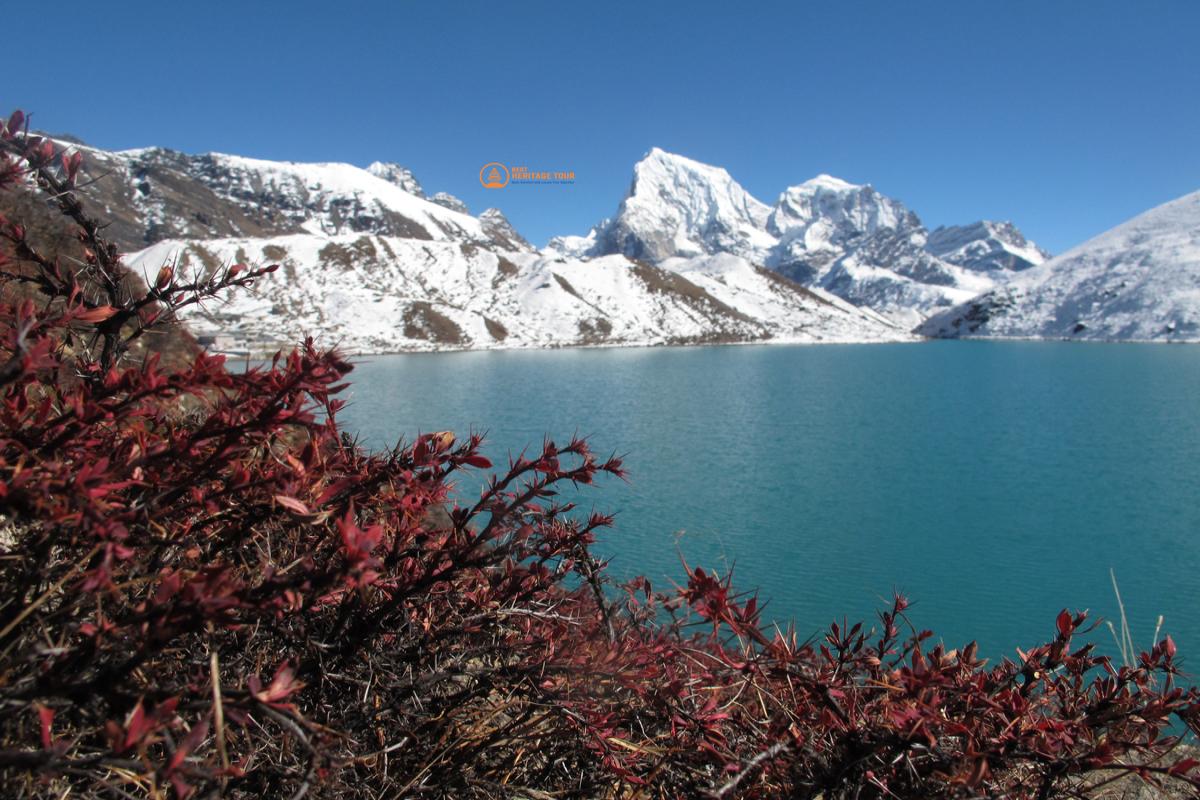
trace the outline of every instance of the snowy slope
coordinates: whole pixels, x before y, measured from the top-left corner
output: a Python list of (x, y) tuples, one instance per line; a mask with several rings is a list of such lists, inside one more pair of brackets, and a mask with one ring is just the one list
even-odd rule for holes
[(472, 238), (483, 242), (486, 238), (477, 219), (410, 193), (401, 184), (350, 164), (276, 162), (222, 154), (196, 157), (196, 172), (206, 185), (220, 196), (233, 201), (247, 211), (259, 213), (266, 209), (310, 233), (336, 234), (346, 231), (396, 232), (411, 238), (439, 240)]
[(810, 342), (905, 341), (914, 337), (872, 314), (818, 294), (733, 256), (676, 261), (670, 270), (616, 256), (579, 260), (519, 251), (497, 251), (465, 244), (369, 235), (297, 234), (271, 238), (160, 242), (126, 259), (134, 269), (151, 276), (164, 263), (176, 263), (181, 270), (202, 270), (237, 261), (280, 263), (283, 267), (250, 289), (231, 293), (223, 302), (188, 315), (195, 330), (220, 332), (232, 338), (229, 349), (264, 352), (308, 334), (357, 353), (414, 350), (767, 341)]
[(166, 238), (218, 238), (232, 236), (269, 236), (305, 232), (326, 235), (369, 233), (435, 241), (451, 240), (495, 244), (482, 221), (468, 214), (461, 202), (444, 193), (427, 200), (419, 182), (407, 168), (391, 163), (375, 162), (365, 169), (350, 164), (278, 162), (216, 153), (189, 155), (158, 147), (111, 152), (83, 146), (85, 175), (96, 182), (89, 186), (88, 198), (99, 204), (114, 223), (109, 232), (124, 249), (136, 249)]
[(1019, 273), (1007, 283), (934, 317), (919, 329), (925, 335), (947, 337), (1025, 337), (1105, 340), (1200, 341), (1200, 191), (1148, 211), (1039, 266)]
[(748, 259), (812, 288), (822, 289), (860, 306), (870, 308), (909, 328), (938, 311), (993, 287), (995, 274), (1005, 271), (1003, 255), (1037, 257), (1038, 250), (1008, 223), (979, 222), (939, 238), (940, 249), (931, 248), (929, 235), (914, 212), (869, 186), (856, 185), (825, 174), (783, 191), (772, 208), (755, 199), (724, 170), (654, 148), (635, 166), (632, 187), (613, 218), (600, 223), (586, 236), (560, 236), (551, 241), (546, 250), (570, 257), (621, 254), (659, 264), (670, 258), (725, 253)]

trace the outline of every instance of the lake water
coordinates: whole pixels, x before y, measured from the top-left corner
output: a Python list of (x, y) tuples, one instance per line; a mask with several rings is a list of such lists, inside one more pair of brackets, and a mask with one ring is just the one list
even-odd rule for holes
[[(1049, 638), (1060, 608), (1085, 609), (1117, 619), (1108, 569), (1115, 569), (1137, 644), (1148, 646), (1158, 614), (1194, 666), (1200, 657), (1200, 347), (1050, 343), (935, 342), (909, 345), (772, 346), (488, 352), (376, 357), (359, 362), (344, 422), (375, 447), (421, 431), (487, 429), (493, 461), (549, 436), (564, 441), (575, 431), (590, 435), (596, 451), (625, 454), (631, 482), (608, 481), (582, 499), (619, 516), (599, 547), (620, 575), (643, 573), (664, 588), (681, 577), (680, 554), (693, 566), (735, 567), (736, 584), (760, 589), (770, 619), (794, 620), (801, 637), (819, 631), (835, 619), (867, 620), (896, 587), (913, 599), (912, 619), (955, 647), (974, 637), (992, 658)], [(1093, 634), (1097, 641), (1110, 642), (1106, 628)]]

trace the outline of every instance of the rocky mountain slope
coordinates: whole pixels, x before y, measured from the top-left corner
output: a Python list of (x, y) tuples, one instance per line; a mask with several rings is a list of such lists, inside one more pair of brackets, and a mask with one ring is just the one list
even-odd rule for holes
[(365, 169), (346, 164), (292, 164), (218, 154), (188, 155), (158, 148), (111, 152), (79, 145), (85, 153), (85, 196), (112, 221), (108, 234), (132, 254), (125, 260), (137, 271), (153, 275), (164, 262), (186, 271), (209, 272), (229, 263), (280, 263), (283, 268), (253, 288), (188, 314), (193, 331), (225, 350), (263, 352), (310, 333), (357, 353), (471, 348), (772, 341), (830, 342), (910, 340), (914, 337), (880, 317), (818, 290), (809, 290), (739, 257), (675, 259), (670, 266), (656, 265), (626, 254), (584, 259), (536, 251), (495, 208), (472, 217), (458, 199), (440, 192), (430, 197), (409, 170), (397, 164), (376, 163)]
[(93, 148), (68, 140), (59, 140), (59, 146), (77, 148), (85, 154), (81, 195), (110, 222), (105, 233), (125, 251), (135, 251), (165, 239), (208, 239), (235, 236), (255, 238), (297, 233), (325, 235), (369, 233), (427, 240), (450, 238), (487, 245), (495, 243), (480, 220), (468, 215), (460, 201), (448, 195), (435, 202), (426, 199), (418, 180), (403, 166), (376, 162), (365, 170), (345, 163), (295, 164), (220, 154), (189, 155), (161, 148), (146, 148), (115, 152)]
[(1089, 340), (1200, 341), (1200, 191), (1156, 207), (1032, 269), (1026, 270), (1002, 285), (930, 319), (919, 329), (924, 335), (944, 337), (1047, 338)]
[(654, 148), (635, 167), (631, 188), (614, 217), (599, 224), (586, 236), (560, 237), (551, 242), (550, 249), (574, 257), (622, 254), (660, 264), (668, 258), (721, 253), (732, 254), (770, 268), (805, 285), (823, 289), (857, 305), (869, 307), (910, 328), (935, 311), (964, 300), (993, 286), (998, 278), (1041, 262), (1046, 256), (1009, 223), (982, 222), (940, 231), (931, 236), (911, 209), (868, 186), (854, 185), (825, 174), (785, 190), (771, 207), (754, 198), (724, 170)]
[(252, 239), (168, 240), (141, 251), (129, 261), (135, 269), (149, 272), (165, 261), (176, 261), (184, 270), (237, 261), (281, 263), (282, 268), (248, 292), (236, 293), (196, 324), (229, 336), (231, 348), (265, 351), (309, 331), (354, 353), (477, 348), (717, 343), (763, 341), (830, 342), (903, 340), (911, 337), (885, 321), (833, 297), (810, 291), (735, 256), (685, 260), (666, 269), (616, 256), (584, 260), (544, 256), (532, 251), (501, 250), (448, 240), (432, 241), (370, 234), (296, 235)]

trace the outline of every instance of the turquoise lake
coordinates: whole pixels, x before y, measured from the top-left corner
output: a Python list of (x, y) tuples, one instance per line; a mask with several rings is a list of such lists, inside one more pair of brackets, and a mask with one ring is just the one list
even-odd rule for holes
[[(692, 565), (735, 570), (735, 582), (769, 600), (766, 617), (795, 623), (801, 637), (820, 632), (833, 620), (870, 620), (896, 587), (912, 598), (911, 620), (954, 647), (976, 638), (983, 653), (995, 658), (1052, 637), (1056, 613), (1064, 606), (1118, 619), (1108, 570), (1115, 569), (1136, 644), (1148, 647), (1159, 615), (1194, 671), (1200, 663), (1200, 347), (1013, 342), (937, 342), (905, 345), (755, 346), (446, 353), (360, 358), (343, 421), (373, 447), (437, 430), (488, 431), (487, 453), (499, 465), (507, 453), (579, 432), (589, 435), (597, 452), (624, 454), (631, 482), (608, 481), (579, 499), (618, 517), (599, 547), (618, 575), (645, 574), (663, 589), (682, 579), (681, 555)], [(1106, 628), (1090, 634), (1100, 644), (1112, 644)]]

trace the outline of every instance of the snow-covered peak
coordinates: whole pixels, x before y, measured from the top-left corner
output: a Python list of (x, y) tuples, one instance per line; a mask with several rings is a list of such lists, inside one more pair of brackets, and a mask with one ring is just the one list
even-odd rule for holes
[(788, 243), (802, 242), (806, 251), (828, 250), (842, 247), (861, 237), (871, 235), (882, 229), (910, 230), (920, 228), (920, 219), (900, 201), (884, 196), (869, 185), (857, 185), (826, 175), (821, 175), (796, 186), (789, 187), (780, 195), (768, 219), (768, 230)]
[(752, 196), (723, 168), (702, 163), (655, 147), (634, 166), (634, 181), (626, 202), (656, 210), (668, 206), (686, 213), (690, 221), (713, 220), (724, 220), (749, 223), (757, 227), (763, 227), (770, 208)]
[(599, 232), (599, 247), (603, 253), (621, 253), (631, 257), (657, 262), (669, 257), (721, 252), (754, 255), (775, 243), (764, 230), (770, 208), (752, 196), (723, 169), (654, 148), (635, 165), (632, 185), (616, 216), (604, 231)]
[(927, 248), (932, 254), (975, 271), (1020, 271), (1040, 264), (1049, 258), (1048, 254), (1034, 243), (1030, 241), (1010, 222), (983, 220), (968, 225), (939, 227), (929, 234)]
[(1003, 285), (932, 318), (920, 329), (925, 335), (1057, 338), (1112, 340), (1200, 340), (1200, 192), (1195, 192), (1150, 210), (1038, 266), (1020, 272)]
[(808, 287), (822, 289), (912, 326), (935, 310), (955, 304), (994, 285), (990, 278), (926, 251), (927, 234), (919, 218), (901, 202), (881, 194), (870, 185), (858, 185), (824, 173), (782, 192), (774, 207), (768, 207), (748, 193), (726, 170), (654, 147), (635, 165), (633, 182), (615, 217), (596, 226), (587, 237), (556, 237), (546, 246), (547, 253), (570, 259), (618, 254), (659, 265), (672, 258), (693, 258), (704, 255), (729, 254), (772, 269)]
[(367, 168), (368, 172), (393, 184), (413, 195), (424, 198), (425, 194), (421, 185), (413, 173), (407, 168), (396, 163), (375, 161)]
[(500, 210), (493, 207), (485, 210), (478, 218), (483, 230), (495, 244), (509, 250), (533, 250), (534, 248), (519, 234)]
[(831, 175), (822, 173), (795, 187), (790, 187), (798, 192), (806, 192), (814, 194), (819, 191), (840, 192), (846, 192), (862, 188), (860, 185), (853, 184)]
[(465, 202), (453, 195), (446, 192), (438, 192), (428, 199), (433, 202), (446, 208), (465, 214), (469, 214), (469, 209)]
[(545, 255), (568, 258), (585, 259), (597, 252), (597, 231), (602, 231), (606, 229), (609, 221), (605, 220), (590, 231), (586, 236), (572, 235), (565, 235), (552, 237), (543, 251)]

